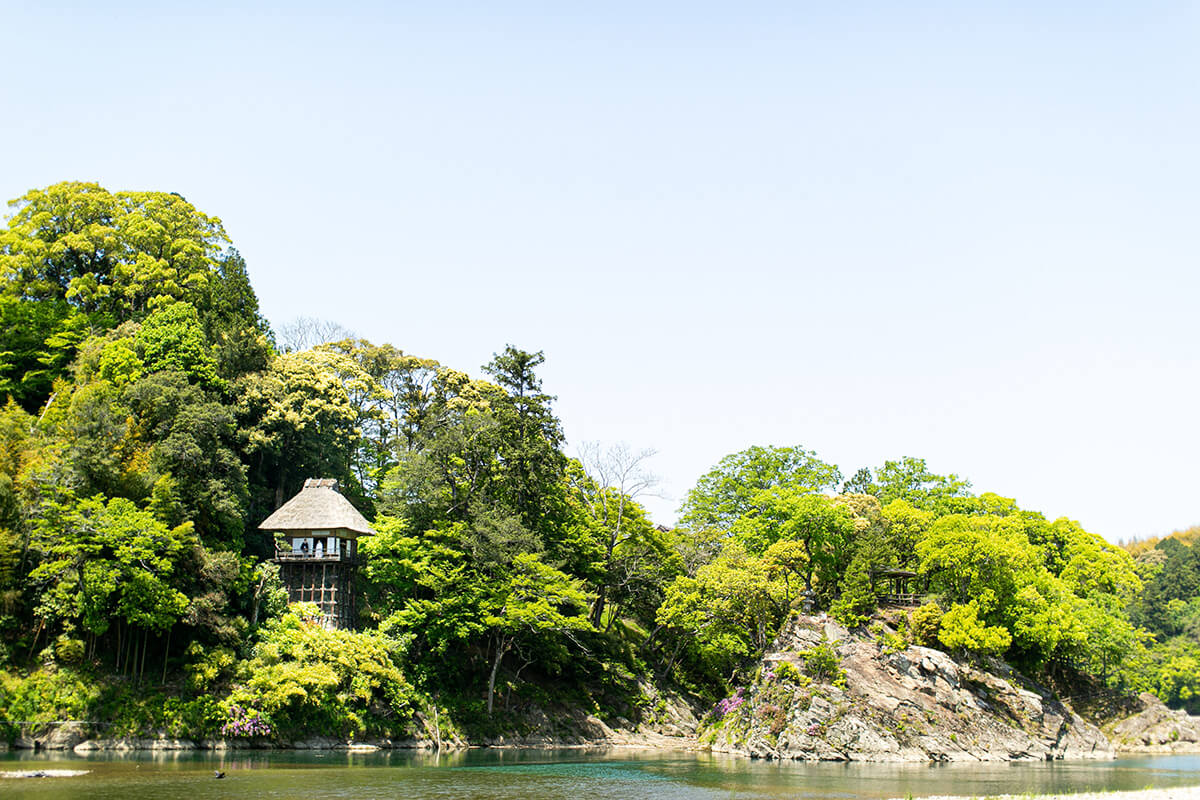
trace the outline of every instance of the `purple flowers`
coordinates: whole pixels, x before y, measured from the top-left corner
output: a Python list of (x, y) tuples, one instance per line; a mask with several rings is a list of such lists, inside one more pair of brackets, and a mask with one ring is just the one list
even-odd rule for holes
[(229, 719), (220, 729), (220, 735), (242, 737), (269, 736), (272, 732), (270, 726), (257, 709), (246, 709), (236, 704), (229, 707)]
[(814, 723), (809, 725), (806, 729), (806, 734), (810, 736), (815, 736), (819, 735), (822, 731), (821, 725), (817, 723)]
[(744, 688), (739, 687), (732, 696), (726, 698), (719, 701), (714, 710), (714, 715), (716, 719), (720, 719), (740, 708), (745, 703)]

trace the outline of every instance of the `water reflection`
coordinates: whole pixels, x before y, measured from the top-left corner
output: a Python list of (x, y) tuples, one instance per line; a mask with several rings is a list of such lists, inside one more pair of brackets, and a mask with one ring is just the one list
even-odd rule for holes
[[(0, 795), (21, 800), (124, 800), (266, 798), (373, 800), (453, 798), (510, 798), (524, 800), (588, 800), (592, 798), (663, 798), (667, 800), (699, 800), (703, 798), (849, 798), (857, 800), (937, 794), (978, 796), (1130, 789), (1200, 784), (1200, 756), (1143, 757), (1107, 762), (1077, 762), (970, 764), (816, 764), (752, 761), (718, 754), (645, 750), (538, 751), (534, 750), (472, 750), (436, 753), (429, 751), (239, 751), (100, 752), (84, 755), (19, 752), (0, 756), (0, 768), (88, 768), (92, 772), (80, 778), (2, 781)], [(226, 772), (226, 780), (213, 780), (213, 770)]]

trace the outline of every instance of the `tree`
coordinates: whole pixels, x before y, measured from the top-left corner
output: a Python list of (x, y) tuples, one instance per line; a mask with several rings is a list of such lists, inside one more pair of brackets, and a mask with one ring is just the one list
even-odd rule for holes
[(158, 309), (145, 318), (134, 338), (139, 353), (147, 371), (174, 370), (186, 375), (190, 380), (208, 389), (224, 388), (224, 381), (217, 375), (217, 365), (208, 344), (195, 307), (185, 302), (174, 302)]
[(815, 454), (800, 447), (762, 447), (756, 446), (724, 458), (698, 481), (683, 504), (681, 522), (693, 528), (713, 527), (723, 530), (730, 530), (735, 521), (753, 511), (755, 497), (762, 492), (777, 489), (786, 489), (801, 493), (815, 493), (835, 488), (842, 478), (837, 468), (818, 459)]
[(277, 357), (268, 372), (248, 376), (240, 383), (238, 411), (250, 461), (252, 517), (263, 518), (299, 488), (305, 478), (318, 475), (338, 479), (352, 494), (355, 489), (351, 469), (352, 458), (358, 443), (357, 414), (347, 390), (347, 384), (371, 381), (355, 361), (344, 355), (325, 350), (312, 350), (299, 353), (287, 353)]
[(515, 558), (511, 573), (496, 585), (483, 619), (492, 639), (492, 654), (486, 697), (488, 714), (492, 714), (497, 672), (504, 657), (524, 638), (565, 637), (571, 640), (579, 633), (593, 630), (585, 615), (586, 599), (575, 581), (563, 573), (543, 563), (536, 554), (522, 553)]
[(675, 654), (667, 665), (668, 671), (682, 650), (694, 649), (699, 668), (726, 679), (747, 659), (761, 652), (775, 634), (786, 613), (786, 591), (781, 581), (773, 579), (771, 569), (764, 559), (751, 554), (741, 543), (735, 541), (728, 544), (717, 559), (701, 567), (694, 578), (681, 575), (667, 589), (665, 599), (658, 613), (658, 622), (675, 634)]
[(246, 469), (240, 458), (235, 410), (212, 399), (178, 372), (161, 372), (144, 377), (126, 388), (122, 396), (139, 420), (142, 436), (150, 443), (150, 478), (157, 493), (156, 503), (169, 503), (175, 511), (164, 511), (164, 522), (191, 520), (201, 538), (208, 546), (241, 551), (246, 509), (249, 500)]
[[(0, 234), (0, 337), (6, 344), (0, 353), (0, 391), (6, 391), (30, 411), (44, 404), (54, 379), (64, 374), (80, 341), (127, 320), (139, 320), (173, 300), (189, 301), (214, 330), (222, 329), (218, 320), (244, 313), (257, 317), (257, 302), (247, 282), (237, 278), (241, 258), (222, 252), (229, 240), (219, 219), (202, 214), (178, 194), (158, 192), (110, 192), (94, 183), (62, 182), (41, 190), (34, 190), (9, 204), (16, 210)], [(234, 302), (242, 306), (241, 313), (231, 310)], [(265, 329), (257, 318), (258, 336)]]
[(246, 720), (260, 721), (251, 731), (258, 734), (302, 735), (315, 730), (352, 737), (370, 733), (391, 732), (386, 721), (390, 717), (402, 723), (411, 716), (414, 697), (411, 687), (394, 659), (402, 649), (401, 643), (376, 631), (357, 632), (325, 629), (319, 624), (320, 610), (312, 604), (296, 604), (279, 619), (267, 623), (252, 656), (240, 665), (240, 680), (223, 704), (233, 729), (225, 733), (238, 733), (236, 726)]
[(270, 326), (260, 313), (258, 299), (250, 283), (245, 261), (236, 249), (230, 248), (219, 261), (209, 281), (205, 299), (199, 306), (204, 312), (201, 318), (206, 340), (211, 346), (218, 374), (225, 381), (231, 381), (245, 374), (267, 370), (272, 352), (272, 337)]
[(542, 352), (530, 353), (508, 345), (483, 368), (504, 392), (492, 401), (492, 412), (498, 424), (502, 442), (501, 461), (503, 468), (496, 473), (495, 483), (498, 499), (518, 514), (527, 528), (545, 536), (552, 536), (555, 529), (554, 521), (560, 516), (554, 502), (561, 493), (565, 459), (561, 452), (564, 439), (560, 422), (550, 409), (555, 397), (542, 392), (542, 382), (534, 370), (546, 361)]
[(854, 524), (846, 506), (836, 503), (829, 497), (790, 487), (777, 487), (757, 492), (750, 500), (751, 505), (745, 514), (734, 521), (730, 529), (733, 537), (744, 544), (751, 553), (762, 553), (778, 542), (790, 541), (799, 543), (804, 550), (803, 577), (806, 594), (813, 595), (815, 583), (827, 598), (835, 597), (840, 576), (849, 560)]
[(123, 497), (105, 501), (101, 495), (79, 501), (67, 494), (62, 500), (48, 502), (43, 509), (44, 516), (36, 528), (33, 545), (41, 556), (41, 563), (29, 573), (30, 581), (41, 590), (37, 611), (39, 617), (65, 625), (77, 625), (95, 637), (105, 634), (114, 618), (143, 633), (141, 665), (137, 661), (137, 642), (133, 635), (117, 641), (116, 658), (124, 660), (130, 671), (140, 673), (145, 659), (145, 633), (165, 631), (177, 622), (187, 608), (188, 599), (176, 586), (176, 564), (182, 552), (196, 545), (190, 522), (171, 529)]
[(350, 394), (357, 411), (359, 428), (362, 434), (353, 469), (360, 483), (369, 493), (377, 492), (389, 471), (398, 466), (401, 455), (420, 448), (422, 435), (433, 422), (431, 418), (436, 400), (435, 388), (439, 367), (436, 361), (409, 355), (391, 345), (375, 345), (362, 339), (345, 339), (325, 346), (329, 349), (352, 357), (371, 379), (371, 383)]
[(971, 497), (970, 483), (954, 474), (943, 476), (929, 472), (924, 459), (905, 457), (898, 461), (886, 461), (875, 473), (874, 492), (885, 506), (895, 500), (903, 500), (918, 508), (944, 514), (966, 511), (962, 500)]
[(644, 462), (655, 454), (651, 449), (633, 453), (624, 445), (613, 445), (603, 450), (598, 443), (586, 443), (580, 447), (580, 470), (568, 470), (568, 480), (579, 505), (598, 535), (602, 553), (595, 599), (592, 604), (591, 621), (593, 626), (600, 627), (611, 592), (619, 592), (631, 582), (639, 571), (632, 562), (641, 561), (649, 546), (662, 553), (661, 543), (655, 542), (652, 526), (637, 503), (637, 498), (650, 492), (657, 483), (657, 478), (644, 467)]
[(293, 353), (311, 349), (323, 345), (354, 339), (354, 334), (339, 323), (312, 317), (301, 316), (281, 326), (278, 336), (278, 343), (282, 353)]

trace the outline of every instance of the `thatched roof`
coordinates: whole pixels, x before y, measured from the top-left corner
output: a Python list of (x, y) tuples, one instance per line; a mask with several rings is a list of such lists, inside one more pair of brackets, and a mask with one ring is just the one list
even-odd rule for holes
[(374, 533), (366, 520), (350, 502), (337, 491), (335, 479), (308, 479), (300, 492), (284, 504), (259, 525), (259, 529), (278, 532), (327, 530), (343, 530), (358, 534), (370, 535)]

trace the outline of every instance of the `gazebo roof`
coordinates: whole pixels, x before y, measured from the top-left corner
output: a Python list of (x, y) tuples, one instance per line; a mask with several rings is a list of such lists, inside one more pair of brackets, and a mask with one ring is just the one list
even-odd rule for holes
[(258, 526), (260, 530), (283, 532), (325, 530), (344, 530), (365, 535), (374, 533), (367, 521), (351, 503), (337, 491), (337, 481), (332, 479), (308, 479), (300, 492), (285, 503)]

